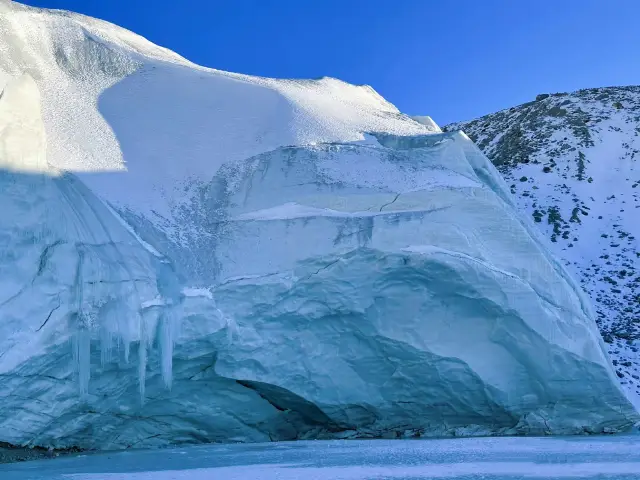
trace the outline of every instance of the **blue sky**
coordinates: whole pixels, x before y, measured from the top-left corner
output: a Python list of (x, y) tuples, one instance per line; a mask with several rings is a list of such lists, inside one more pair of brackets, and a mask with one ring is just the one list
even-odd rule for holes
[(265, 76), (314, 78), (327, 75), (358, 84), (370, 84), (405, 113), (431, 115), (439, 124), (468, 119), (531, 100), (539, 93), (565, 91), (597, 86), (640, 84), (640, 0), (268, 0), (22, 0), (29, 5), (71, 10), (108, 20), (135, 31), (154, 42), (167, 47), (200, 64), (220, 69)]

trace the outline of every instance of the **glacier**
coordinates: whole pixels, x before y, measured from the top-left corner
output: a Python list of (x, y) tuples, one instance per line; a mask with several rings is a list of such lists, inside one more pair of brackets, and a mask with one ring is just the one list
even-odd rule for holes
[(367, 86), (353, 86), (335, 79), (279, 80), (241, 75), (200, 67), (117, 26), (70, 12), (38, 9), (0, 0), (0, 379), (0, 441), (17, 445), (93, 449), (145, 447), (179, 443), (236, 442), (305, 439), (597, 433), (623, 431), (640, 421), (638, 413), (618, 385), (585, 294), (548, 249), (547, 243), (517, 210), (498, 172), (463, 132), (444, 132), (428, 117), (407, 117)]

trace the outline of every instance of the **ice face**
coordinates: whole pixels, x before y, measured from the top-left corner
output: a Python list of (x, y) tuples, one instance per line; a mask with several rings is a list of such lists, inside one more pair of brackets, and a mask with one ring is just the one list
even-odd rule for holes
[[(278, 82), (204, 69), (114, 26), (79, 16), (13, 6), (2, 16), (0, 71), (8, 78), (0, 104), (0, 120), (13, 145), (1, 151), (0, 350), (0, 441), (56, 447), (115, 448), (209, 441), (259, 441), (308, 438), (605, 432), (625, 429), (639, 418), (615, 381), (586, 298), (525, 219), (520, 218), (497, 171), (463, 133), (443, 133), (403, 115), (372, 90), (331, 80)], [(6, 115), (22, 97), (42, 99), (14, 115)]]

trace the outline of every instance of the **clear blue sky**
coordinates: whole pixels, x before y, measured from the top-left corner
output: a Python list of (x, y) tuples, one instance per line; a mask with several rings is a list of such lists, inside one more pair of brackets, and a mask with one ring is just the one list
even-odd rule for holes
[(22, 0), (25, 4), (77, 11), (119, 24), (179, 53), (196, 63), (224, 70), (274, 77), (308, 77), (333, 76), (357, 84), (368, 83), (407, 114), (429, 114), (440, 124), (472, 118), (533, 99), (537, 93), (564, 91), (597, 86), (640, 84), (640, 0), (239, 0)]

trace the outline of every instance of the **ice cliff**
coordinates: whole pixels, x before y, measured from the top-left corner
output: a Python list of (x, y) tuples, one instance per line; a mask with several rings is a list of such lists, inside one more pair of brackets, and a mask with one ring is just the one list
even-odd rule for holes
[(140, 447), (180, 442), (253, 441), (313, 438), (501, 434), (565, 434), (620, 431), (638, 421), (638, 416), (615, 380), (588, 301), (528, 221), (518, 213), (498, 172), (462, 132), (443, 133), (429, 117), (406, 117), (369, 87), (349, 85), (334, 79), (308, 81), (256, 78), (202, 68), (119, 27), (72, 13), (35, 9), (0, 1), (0, 442), (57, 447), (106, 448)]
[(447, 129), (465, 131), (497, 167), (509, 185), (520, 212), (532, 219), (543, 235), (549, 238), (552, 253), (556, 254), (589, 294), (596, 311), (596, 320), (621, 383), (631, 396), (640, 399), (640, 209), (640, 86), (592, 88), (569, 93), (539, 94), (533, 101), (467, 122), (451, 125)]

